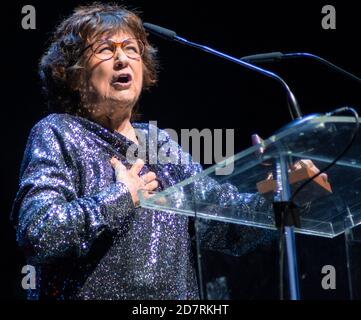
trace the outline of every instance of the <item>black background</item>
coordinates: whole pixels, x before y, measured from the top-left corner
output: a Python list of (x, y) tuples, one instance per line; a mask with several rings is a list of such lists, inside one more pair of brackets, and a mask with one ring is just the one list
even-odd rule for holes
[[(360, 53), (361, 10), (357, 9), (356, 1), (266, 1), (161, 1), (121, 1), (131, 8), (141, 9), (143, 20), (175, 30), (181, 36), (238, 57), (255, 53), (274, 51), (291, 52), (309, 52), (319, 55), (356, 74), (361, 76)], [(159, 85), (141, 98), (142, 121), (157, 120), (159, 128), (172, 128), (178, 130), (182, 128), (235, 128), (235, 150), (239, 151), (250, 146), (250, 135), (256, 132), (266, 138), (280, 127), (290, 121), (282, 88), (274, 81), (214, 56), (151, 36), (150, 40), (158, 48), (161, 65)], [(57, 24), (79, 4), (86, 4), (90, 1), (33, 1), (4, 2), (1, 13), (2, 31), (1, 59), (2, 117), (1, 125), (2, 135), (2, 183), (0, 220), (1, 252), (1, 297), (8, 299), (21, 299), (24, 295), (20, 286), (23, 257), (16, 245), (14, 232), (8, 219), (18, 184), (18, 174), (28, 133), (32, 126), (46, 114), (45, 103), (41, 95), (37, 67), (40, 57), (49, 44), (48, 39)], [(296, 95), (304, 114), (331, 111), (337, 107), (349, 105), (361, 109), (361, 93), (359, 84), (315, 62), (308, 60), (294, 60), (265, 66), (283, 76)], [(301, 268), (304, 297), (310, 299), (348, 298), (344, 267), (343, 239), (339, 238), (331, 240), (300, 236), (298, 243), (301, 248)], [(249, 270), (243, 280), (245, 284), (238, 297), (245, 299), (276, 298), (274, 290), (266, 283), (258, 285), (259, 291), (250, 293), (250, 289), (262, 273), (269, 272), (259, 265), (255, 269), (250, 262), (256, 257), (243, 261), (222, 257), (224, 265), (233, 272)], [(339, 266), (338, 289), (326, 292), (320, 288), (320, 268), (327, 263)], [(324, 30), (321, 26), (321, 7), (330, 3), (336, 7), (336, 30)], [(36, 7), (36, 30), (23, 30), (21, 8), (28, 3)], [(264, 250), (257, 255), (269, 257), (265, 264), (274, 265), (275, 253)], [(219, 259), (211, 256), (214, 264)]]

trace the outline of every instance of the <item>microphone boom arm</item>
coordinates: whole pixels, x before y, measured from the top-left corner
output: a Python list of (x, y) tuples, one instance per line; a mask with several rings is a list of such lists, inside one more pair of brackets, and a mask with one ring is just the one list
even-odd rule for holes
[(189, 41), (184, 38), (177, 36), (175, 32), (171, 30), (152, 24), (148, 23), (143, 23), (144, 27), (150, 32), (156, 35), (165, 39), (178, 42), (201, 50), (225, 59), (235, 63), (244, 67), (262, 74), (279, 82), (287, 93), (287, 98), (289, 111), (292, 119), (293, 120), (302, 118), (302, 114), (299, 105), (295, 96), (285, 81), (281, 77), (274, 73), (254, 65), (218, 51), (206, 46), (193, 42)]
[(361, 78), (360, 78), (353, 74), (336, 65), (325, 59), (316, 55), (309, 53), (288, 53), (282, 55), (286, 58), (296, 58), (301, 57), (313, 59), (317, 60), (322, 63), (328, 66), (337, 71), (345, 74), (351, 78), (361, 83)]
[(360, 83), (361, 83), (361, 78), (349, 72), (338, 66), (323, 58), (313, 54), (304, 52), (300, 53), (287, 53), (285, 54), (281, 52), (271, 52), (246, 56), (239, 59), (249, 63), (265, 63), (270, 62), (279, 61), (283, 59), (295, 59), (300, 58), (313, 59), (323, 64), (328, 66), (336, 71), (341, 73)]

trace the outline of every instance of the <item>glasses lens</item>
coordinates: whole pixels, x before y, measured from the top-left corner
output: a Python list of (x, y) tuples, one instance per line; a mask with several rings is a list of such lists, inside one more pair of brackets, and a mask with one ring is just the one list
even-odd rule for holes
[(136, 39), (126, 39), (122, 44), (122, 48), (125, 54), (130, 58), (138, 58), (142, 56), (144, 50), (144, 46), (142, 42)]
[(115, 45), (113, 42), (109, 41), (99, 41), (95, 42), (92, 48), (93, 48), (94, 55), (98, 58), (102, 60), (106, 60), (112, 58), (114, 54), (115, 49)]
[[(106, 60), (111, 59), (114, 55), (116, 48), (119, 44), (117, 44), (110, 40), (102, 40), (94, 43), (92, 47), (93, 52), (96, 57), (101, 60)], [(122, 49), (125, 55), (126, 55), (130, 58), (135, 59), (140, 58), (143, 54), (144, 50), (144, 46), (142, 42), (138, 39), (130, 38), (131, 39), (124, 40), (121, 44)]]

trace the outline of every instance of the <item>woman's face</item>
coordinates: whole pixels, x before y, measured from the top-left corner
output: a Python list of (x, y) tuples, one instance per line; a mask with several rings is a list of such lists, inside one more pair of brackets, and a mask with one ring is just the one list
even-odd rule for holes
[[(86, 85), (87, 89), (82, 93), (86, 95), (83, 99), (86, 104), (99, 107), (101, 109), (105, 106), (109, 110), (92, 110), (98, 113), (104, 111), (120, 114), (131, 110), (137, 101), (142, 90), (143, 72), (143, 64), (141, 58), (130, 58), (126, 55), (121, 46), (117, 46), (115, 54), (111, 59), (105, 60), (101, 60), (92, 53), (86, 63), (87, 76)], [(111, 44), (113, 42), (119, 43), (134, 36), (125, 32), (120, 32), (112, 36), (106, 37), (102, 37), (101, 40), (109, 39)], [(105, 52), (110, 48), (104, 47), (99, 49)], [(91, 54), (93, 50), (89, 50)]]

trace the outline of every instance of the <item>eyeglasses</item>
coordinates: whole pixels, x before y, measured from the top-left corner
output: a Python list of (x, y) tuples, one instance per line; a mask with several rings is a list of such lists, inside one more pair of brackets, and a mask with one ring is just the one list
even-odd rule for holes
[(141, 58), (144, 52), (144, 45), (142, 41), (138, 39), (134, 38), (124, 39), (122, 42), (116, 42), (110, 39), (104, 40), (98, 40), (85, 48), (84, 51), (90, 47), (95, 57), (101, 60), (108, 60), (114, 57), (116, 53), (118, 45), (122, 50), (127, 57), (131, 59), (137, 59)]

